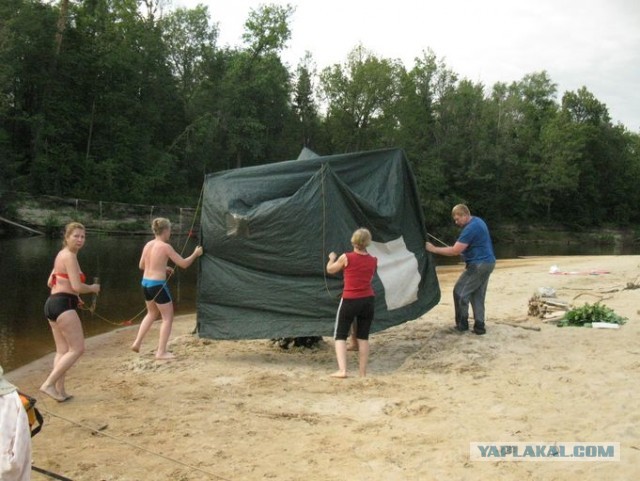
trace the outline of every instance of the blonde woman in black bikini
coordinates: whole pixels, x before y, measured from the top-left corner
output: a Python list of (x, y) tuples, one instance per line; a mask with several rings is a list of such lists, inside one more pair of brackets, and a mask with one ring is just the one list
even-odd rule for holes
[(89, 285), (85, 283), (85, 276), (81, 271), (77, 257), (78, 251), (85, 245), (85, 228), (81, 223), (72, 222), (66, 226), (62, 250), (57, 255), (54, 262), (54, 267), (49, 277), (47, 285), (52, 291), (44, 306), (44, 311), (53, 333), (56, 349), (52, 371), (39, 390), (61, 403), (71, 398), (65, 388), (65, 375), (84, 352), (84, 335), (80, 318), (76, 310), (81, 301), (78, 295), (91, 293), (98, 294), (100, 290), (100, 284)]

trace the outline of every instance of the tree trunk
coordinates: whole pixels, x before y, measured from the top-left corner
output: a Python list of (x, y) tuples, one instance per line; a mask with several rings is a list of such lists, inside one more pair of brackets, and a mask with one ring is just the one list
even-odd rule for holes
[(57, 29), (55, 37), (55, 53), (56, 57), (59, 55), (64, 34), (66, 27), (66, 20), (68, 16), (69, 0), (60, 0), (60, 15), (58, 19), (57, 25)]

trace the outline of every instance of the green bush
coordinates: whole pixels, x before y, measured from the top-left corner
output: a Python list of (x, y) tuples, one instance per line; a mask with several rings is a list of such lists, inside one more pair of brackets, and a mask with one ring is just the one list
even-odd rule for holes
[(60, 221), (57, 217), (53, 215), (49, 215), (45, 220), (44, 229), (45, 233), (48, 237), (55, 238), (59, 237), (61, 233), (62, 225)]
[(127, 232), (132, 232), (145, 231), (147, 228), (146, 223), (139, 221), (129, 221), (127, 222), (123, 222), (117, 223), (116, 227), (118, 231)]

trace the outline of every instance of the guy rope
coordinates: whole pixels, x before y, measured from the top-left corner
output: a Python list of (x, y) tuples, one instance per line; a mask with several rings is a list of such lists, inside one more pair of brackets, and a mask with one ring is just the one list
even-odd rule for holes
[(164, 459), (178, 465), (180, 465), (191, 470), (200, 472), (212, 478), (224, 481), (230, 481), (230, 480), (200, 468), (151, 450), (143, 446), (135, 444), (119, 437), (104, 432), (104, 427), (96, 428), (81, 423), (52, 412), (46, 409), (41, 409), (47, 414), (84, 429), (89, 430), (91, 434), (105, 437), (113, 440), (121, 444), (127, 445), (134, 448)]
[[(96, 312), (98, 294), (94, 294), (89, 308), (81, 306), (82, 309), (89, 310), (92, 315), (109, 324), (116, 326), (125, 326), (132, 325), (134, 321), (144, 314), (146, 310), (146, 306), (144, 307), (132, 317), (125, 321), (119, 322), (115, 322), (108, 319)], [(197, 203), (190, 228), (189, 228), (187, 237), (179, 254), (182, 256), (192, 235), (197, 217), (202, 204), (204, 188), (204, 182), (197, 202)], [(167, 276), (163, 288), (165, 287), (175, 272), (174, 268), (169, 267), (167, 271)], [(94, 277), (94, 283), (99, 283), (99, 277)], [(161, 288), (155, 296), (159, 295), (162, 290)]]

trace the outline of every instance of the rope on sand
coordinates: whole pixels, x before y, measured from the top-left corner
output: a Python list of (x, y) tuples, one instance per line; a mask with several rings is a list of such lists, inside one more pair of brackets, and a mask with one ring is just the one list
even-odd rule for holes
[(232, 481), (228, 479), (200, 468), (151, 450), (147, 448), (135, 444), (104, 432), (106, 425), (99, 428), (95, 428), (78, 422), (52, 412), (44, 408), (40, 409), (47, 414), (65, 421), (74, 425), (91, 431), (91, 435), (100, 435), (130, 446), (153, 455), (182, 466), (192, 470), (198, 471), (213, 478), (224, 481)]
[(541, 328), (536, 326), (523, 325), (521, 324), (503, 321), (492, 321), (496, 324), (506, 325), (512, 327), (524, 329), (526, 330), (541, 331)]

